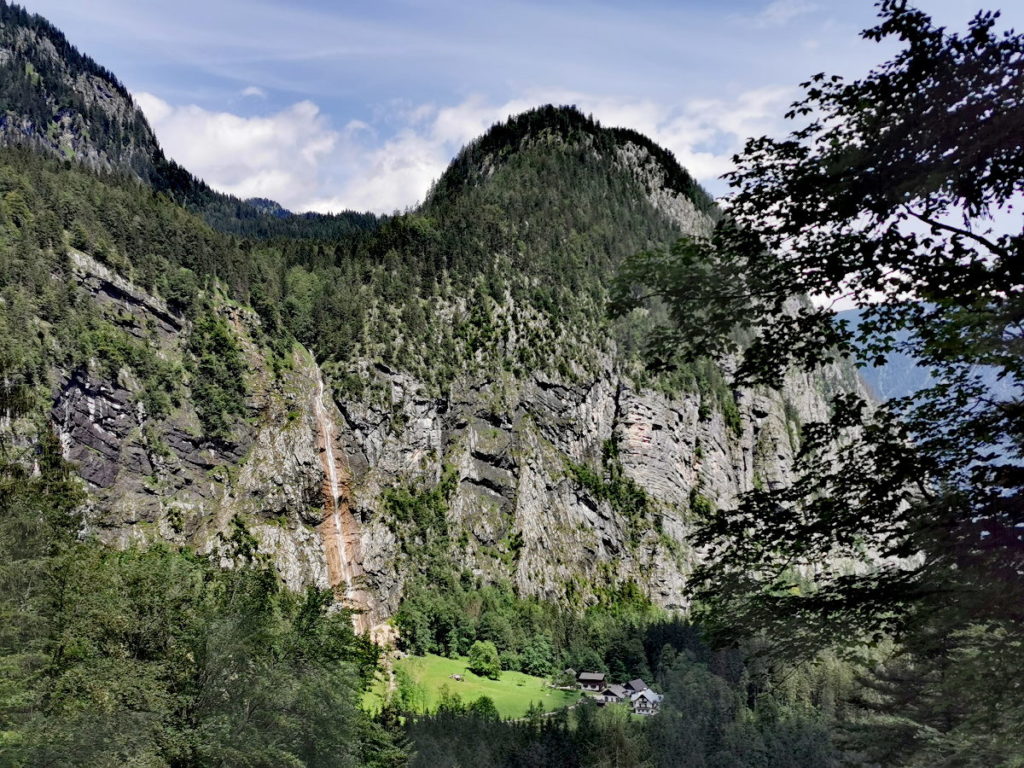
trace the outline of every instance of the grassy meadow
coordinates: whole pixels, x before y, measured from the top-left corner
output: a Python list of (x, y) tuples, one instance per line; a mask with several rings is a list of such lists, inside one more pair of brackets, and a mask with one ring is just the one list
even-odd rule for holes
[[(400, 686), (404, 684), (416, 710), (423, 712), (435, 709), (440, 700), (445, 687), (467, 704), (485, 696), (491, 698), (502, 718), (511, 718), (524, 716), (531, 704), (539, 703), (545, 711), (553, 711), (576, 703), (580, 697), (579, 691), (563, 691), (550, 688), (546, 679), (512, 671), (502, 671), (498, 680), (481, 677), (467, 670), (465, 657), (451, 659), (435, 655), (405, 657), (395, 662), (395, 674)], [(387, 685), (383, 675), (378, 675), (378, 679), (363, 698), (364, 709), (371, 711), (379, 710), (385, 698)], [(459, 682), (451, 678), (452, 674), (461, 675), (463, 679)]]

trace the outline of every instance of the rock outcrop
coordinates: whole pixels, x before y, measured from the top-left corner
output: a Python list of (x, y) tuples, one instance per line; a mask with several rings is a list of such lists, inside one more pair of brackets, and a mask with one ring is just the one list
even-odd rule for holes
[[(450, 270), (520, 270), (523, 286), (557, 269), (560, 248), (575, 241), (575, 263), (595, 270), (590, 292), (574, 309), (584, 331), (557, 321), (551, 302), (574, 300), (565, 287), (538, 300), (530, 290), (483, 289), (472, 278), (414, 308), (441, 325), (460, 325), (462, 337), (446, 336), (457, 373), (431, 380), (429, 343), (408, 351), (409, 366), (380, 354), (391, 338), (330, 359), (336, 384), (298, 342), (285, 352), (262, 328), (260, 316), (216, 287), (206, 289), (197, 311), (211, 313), (244, 370), (228, 410), (197, 381), (206, 316), (194, 323), (110, 265), (132, 263), (133, 253), (106, 264), (74, 249), (53, 279), (71, 280), (100, 336), (93, 361), (68, 371), (53, 364), (51, 419), (65, 451), (89, 490), (84, 530), (117, 547), (163, 540), (212, 555), (227, 568), (247, 558), (270, 559), (289, 586), (333, 588), (339, 604), (351, 607), (358, 630), (374, 633), (399, 606), (405, 585), (437, 557), (484, 580), (511, 580), (522, 594), (581, 605), (631, 583), (664, 607), (685, 607), (685, 581), (697, 558), (686, 539), (695, 512), (734, 503), (740, 494), (759, 485), (788, 484), (801, 423), (825, 416), (829, 392), (859, 385), (841, 367), (790, 380), (782, 392), (731, 391), (717, 369), (680, 389), (641, 385), (601, 317), (602, 285), (623, 255), (610, 235), (591, 241), (570, 236), (615, 214), (645, 222), (637, 245), (678, 234), (705, 235), (717, 214), (704, 194), (666, 152), (632, 131), (604, 129), (575, 111), (546, 107), (499, 127), (461, 152), (415, 223), (436, 243), (480, 240), (464, 264), (450, 263)], [(105, 155), (102, 143), (68, 151), (93, 166), (122, 167), (158, 150), (126, 92), (92, 62), (73, 65), (52, 28), (5, 24), (0, 37), (0, 63), (23, 59), (46, 70), (43, 114), (60, 91), (80, 108), (33, 135), (53, 152), (75, 137), (61, 134), (63, 120), (80, 127), (83, 114), (103, 122), (125, 156)], [(592, 203), (608, 197), (618, 205), (568, 221), (554, 215), (536, 240), (522, 241), (534, 224), (525, 218), (469, 235), (444, 218), (461, 203), (485, 206), (495, 218), (498, 206), (473, 192), (498, 188), (513, 201), (523, 164), (530, 174), (558, 174), (560, 195), (573, 196), (579, 168)], [(403, 317), (378, 296), (365, 322), (392, 329), (395, 344), (407, 344)], [(0, 125), (0, 141), (17, 127), (9, 115)], [(472, 304), (488, 332), (474, 336)], [(519, 354), (543, 339), (543, 355)], [(536, 211), (540, 196), (522, 204), (522, 211)], [(210, 407), (222, 418), (210, 427)], [(148, 372), (163, 370), (159, 386)]]
[[(391, 392), (390, 407), (343, 403), (345, 444), (353, 470), (353, 505), (362, 526), (363, 567), (367, 590), (380, 599), (376, 621), (395, 609), (414, 559), (401, 551), (399, 524), (390, 514), (384, 489), (418, 480), (427, 487), (439, 482), (447, 467), (458, 480), (449, 502), (449, 526), (462, 536), (455, 545), (458, 560), (484, 579), (511, 578), (521, 592), (557, 600), (593, 597), (596, 588), (634, 581), (657, 603), (670, 607), (684, 607), (683, 586), (696, 557), (685, 542), (695, 503), (728, 505), (757, 484), (787, 484), (801, 422), (822, 418), (827, 412), (826, 393), (850, 386), (849, 374), (838, 366), (815, 377), (794, 377), (783, 394), (758, 391), (738, 391), (739, 423), (729, 424), (704, 393), (694, 392), (670, 396), (648, 389), (636, 389), (609, 363), (601, 375), (588, 383), (567, 385), (536, 375), (522, 382), (490, 381), (466, 384), (449, 398), (430, 400), (409, 395), (416, 387), (404, 376), (379, 370), (373, 373)], [(618, 462), (624, 482), (633, 481), (650, 500), (642, 509), (616, 508), (612, 492), (581, 478), (580, 467), (589, 468), (595, 478), (607, 477), (607, 463)], [(402, 413), (404, 428), (393, 429), (393, 413)]]
[[(178, 406), (160, 418), (146, 412), (144, 388), (125, 367), (113, 377), (104, 375), (102, 359), (80, 370), (54, 372), (58, 380), (51, 416), (68, 459), (77, 466), (91, 499), (85, 518), (86, 529), (115, 545), (165, 540), (221, 555), (227, 564), (238, 555), (232, 539), (242, 529), (259, 543), (259, 550), (272, 557), (285, 581), (297, 588), (307, 584), (328, 585), (327, 567), (316, 526), (323, 520), (322, 469), (318, 454), (318, 423), (311, 398), (321, 375), (310, 354), (296, 344), (287, 366), (280, 374), (271, 370), (268, 352), (257, 342), (259, 319), (249, 311), (223, 304), (222, 308), (241, 345), (247, 367), (247, 417), (236, 424), (228, 440), (210, 440), (203, 436), (186, 382)], [(73, 251), (69, 257), (76, 281), (120, 331), (151, 347), (162, 360), (180, 363), (186, 354), (189, 321), (175, 316), (161, 301), (87, 256)]]
[[(829, 393), (858, 386), (855, 375), (838, 365), (815, 376), (792, 376), (782, 392), (715, 389), (669, 392), (635, 385), (611, 343), (598, 350), (568, 378), (538, 371), (526, 375), (466, 373), (439, 395), (407, 373), (365, 360), (355, 371), (376, 397), (335, 396), (310, 352), (295, 344), (285, 364), (272, 365), (255, 313), (225, 300), (214, 304), (231, 328), (246, 361), (247, 415), (235, 423), (227, 439), (204, 438), (187, 387), (173, 411), (158, 418), (146, 412), (144, 390), (126, 368), (104, 377), (102, 364), (60, 373), (52, 414), (67, 454), (91, 490), (86, 528), (112, 544), (166, 540), (212, 553), (228, 567), (242, 556), (272, 559), (287, 584), (332, 587), (341, 603), (356, 610), (357, 629), (372, 632), (397, 609), (407, 580), (423, 569), (421, 551), (442, 552), (483, 580), (510, 579), (521, 593), (579, 604), (631, 581), (661, 606), (685, 608), (684, 583), (697, 558), (686, 540), (694, 513), (710, 505), (728, 505), (752, 487), (787, 483), (801, 423), (825, 417)], [(84, 254), (72, 252), (69, 265), (79, 287), (121, 330), (185, 369), (190, 324), (158, 299)], [(713, 223), (688, 198), (665, 187), (663, 173), (639, 145), (625, 144), (617, 159), (647, 190), (648, 202), (685, 232), (705, 234)], [(397, 516), (390, 497), (395, 488), (428, 494), (443, 483), (446, 539)]]
[(354, 612), (353, 618), (356, 630), (363, 634), (371, 628), (370, 619), (374, 612), (372, 608), (377, 602), (373, 593), (367, 590), (363, 577), (362, 533), (351, 507), (351, 492), (352, 478), (346, 454), (336, 442), (336, 407), (333, 402), (327, 400), (324, 381), (321, 373), (313, 397), (313, 411), (317, 426), (317, 443), (320, 461), (323, 471), (322, 491), (325, 516), (319, 527), (329, 582), (339, 601)]
[[(427, 388), (406, 374), (378, 365), (365, 365), (358, 374), (375, 380), (373, 390), (386, 393), (382, 399), (340, 402), (343, 438), (352, 471), (352, 504), (361, 525), (363, 579), (368, 592), (378, 597), (372, 619), (379, 622), (398, 607), (404, 581), (417, 570), (416, 534), (395, 517), (387, 499), (389, 487), (432, 488), (449, 475), (456, 481), (447, 501), (452, 558), (484, 580), (510, 578), (522, 593), (559, 601), (590, 601), (603, 589), (633, 582), (661, 606), (685, 607), (684, 584), (698, 556), (686, 543), (695, 507), (732, 505), (745, 490), (788, 483), (802, 423), (826, 418), (830, 394), (861, 386), (851, 368), (835, 364), (816, 375), (791, 375), (783, 391), (729, 390), (736, 411), (726, 416), (719, 401), (723, 393), (694, 391), (671, 394), (634, 385), (612, 350), (597, 354), (596, 375), (568, 382), (547, 374), (459, 380), (445, 397), (427, 397)], [(640, 146), (625, 144), (619, 160), (644, 183), (650, 203), (687, 233), (706, 234), (713, 222), (687, 198), (664, 187), (664, 174)]]

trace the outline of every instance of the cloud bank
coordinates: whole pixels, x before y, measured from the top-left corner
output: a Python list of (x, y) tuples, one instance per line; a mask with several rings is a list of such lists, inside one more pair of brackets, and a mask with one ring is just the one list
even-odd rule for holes
[(748, 136), (779, 132), (781, 112), (794, 93), (788, 88), (768, 87), (743, 92), (734, 98), (693, 100), (677, 105), (663, 105), (646, 99), (626, 100), (563, 90), (536, 90), (500, 104), (475, 96), (453, 105), (420, 104), (391, 107), (370, 121), (354, 120), (336, 127), (312, 101), (304, 100), (275, 113), (247, 117), (229, 112), (213, 112), (194, 105), (173, 105), (149, 93), (137, 94), (138, 101), (168, 154), (219, 190), (242, 197), (268, 197), (295, 211), (333, 212), (350, 209), (389, 213), (417, 205), (460, 148), (499, 121), (543, 103), (573, 104), (606, 125), (635, 128), (674, 152), (682, 165), (714, 192), (724, 191), (716, 178), (731, 168), (731, 158)]

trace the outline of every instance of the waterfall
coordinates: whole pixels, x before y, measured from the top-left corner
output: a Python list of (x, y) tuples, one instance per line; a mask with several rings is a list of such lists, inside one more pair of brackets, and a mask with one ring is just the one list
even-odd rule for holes
[(314, 402), (314, 412), (316, 420), (319, 426), (326, 456), (325, 467), (329, 490), (327, 501), (331, 511), (336, 511), (340, 494), (334, 448), (333, 425), (324, 406), (325, 384), (321, 373), (318, 379), (317, 396)]
[(323, 540), (330, 584), (346, 607), (362, 612), (353, 614), (353, 623), (358, 633), (368, 630), (368, 597), (355, 583), (362, 572), (358, 524), (349, 507), (348, 490), (349, 476), (346, 468), (344, 476), (339, 477), (338, 457), (335, 452), (334, 426), (329, 409), (325, 403), (326, 389), (322, 372), (317, 369), (317, 386), (313, 406), (314, 417), (317, 423), (320, 446), (320, 456), (324, 477), (323, 491), (326, 516), (319, 528)]

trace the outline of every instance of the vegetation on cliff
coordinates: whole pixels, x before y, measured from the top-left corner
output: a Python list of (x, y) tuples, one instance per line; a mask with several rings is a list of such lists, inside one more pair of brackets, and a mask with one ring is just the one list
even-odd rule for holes
[[(37, 449), (22, 447), (7, 434), (0, 435), (0, 739), (0, 763), (5, 766), (210, 765), (403, 766), (406, 757), (398, 741), (356, 708), (357, 697), (376, 669), (377, 648), (354, 635), (348, 614), (331, 610), (332, 595), (314, 588), (300, 594), (285, 589), (271, 567), (252, 556), (242, 528), (227, 546), (235, 551), (235, 567), (227, 571), (201, 556), (163, 546), (117, 551), (80, 537), (77, 507), (84, 499), (69, 466), (61, 459), (57, 442), (44, 428)], [(23, 380), (4, 375), (0, 406), (9, 417), (31, 413), (33, 393)]]

